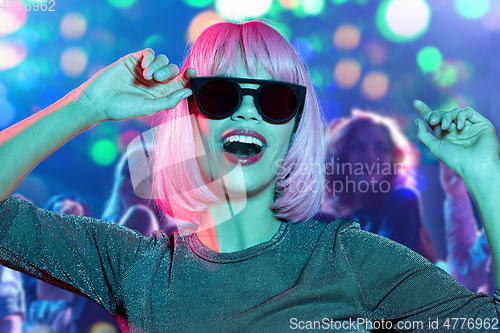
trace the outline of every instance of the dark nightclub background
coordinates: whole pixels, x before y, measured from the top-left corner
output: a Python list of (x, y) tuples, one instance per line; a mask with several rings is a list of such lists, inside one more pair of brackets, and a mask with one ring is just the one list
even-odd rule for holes
[[(99, 70), (127, 54), (148, 47), (167, 55), (171, 62), (180, 66), (189, 48), (190, 43), (204, 27), (219, 21), (237, 21), (255, 18), (264, 19), (280, 31), (293, 45), (307, 63), (326, 119), (348, 116), (353, 108), (376, 111), (396, 118), (412, 141), (416, 142), (423, 155), (417, 178), (426, 223), (442, 259), (446, 256), (443, 237), (442, 192), (439, 184), (438, 163), (416, 139), (412, 101), (419, 98), (435, 109), (470, 106), (485, 114), (498, 128), (500, 120), (500, 1), (492, 0), (194, 0), (173, 1), (119, 0), (93, 0), (85, 1), (51, 0), (45, 4), (12, 2), (0, 0), (0, 120), (0, 130), (31, 115), (53, 103), (81, 84)], [(43, 208), (50, 196), (63, 192), (77, 193), (87, 201), (96, 216), (100, 216), (111, 189), (114, 166), (130, 141), (148, 128), (150, 118), (102, 123), (79, 135), (46, 159), (26, 178), (16, 191)]]

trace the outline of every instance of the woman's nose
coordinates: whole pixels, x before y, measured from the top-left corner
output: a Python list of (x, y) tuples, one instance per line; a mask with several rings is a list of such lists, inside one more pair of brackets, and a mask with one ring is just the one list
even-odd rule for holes
[(254, 101), (252, 96), (243, 96), (243, 99), (241, 104), (239, 108), (231, 117), (232, 120), (239, 120), (237, 119), (246, 120), (253, 120), (259, 123), (262, 122), (262, 118), (260, 114), (258, 112), (255, 106)]

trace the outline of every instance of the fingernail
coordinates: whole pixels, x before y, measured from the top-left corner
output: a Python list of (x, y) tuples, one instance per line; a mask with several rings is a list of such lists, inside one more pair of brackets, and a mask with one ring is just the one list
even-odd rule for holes
[(418, 130), (418, 123), (417, 119), (415, 119), (415, 123)]
[(161, 71), (157, 72), (156, 71), (155, 75), (157, 78), (162, 79), (165, 77), (165, 73)]
[(148, 59), (147, 58), (144, 62), (144, 68), (147, 68), (151, 63), (152, 62)]
[(458, 120), (457, 128), (461, 129), (463, 125), (463, 121), (462, 120)]
[(446, 127), (448, 125), (448, 121), (447, 120), (443, 120), (442, 123), (442, 127)]
[(191, 95), (192, 95), (192, 91), (190, 90), (191, 91), (186, 91), (181, 97), (181, 98), (185, 98)]
[(437, 116), (433, 115), (432, 117), (431, 115), (430, 122), (436, 121), (437, 120)]
[(153, 74), (154, 73), (153, 69), (148, 68), (146, 72), (146, 75), (149, 79)]

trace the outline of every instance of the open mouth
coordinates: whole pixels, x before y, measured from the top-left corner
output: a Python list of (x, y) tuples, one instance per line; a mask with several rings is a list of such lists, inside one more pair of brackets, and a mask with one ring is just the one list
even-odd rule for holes
[(222, 141), (222, 148), (229, 153), (235, 155), (239, 157), (248, 157), (253, 156), (260, 153), (264, 149), (264, 145), (261, 140), (254, 137), (242, 135), (233, 135), (226, 138)]

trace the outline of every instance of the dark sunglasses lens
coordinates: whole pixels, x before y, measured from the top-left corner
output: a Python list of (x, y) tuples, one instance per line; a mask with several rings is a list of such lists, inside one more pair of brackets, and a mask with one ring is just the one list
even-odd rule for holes
[(211, 115), (216, 116), (222, 116), (226, 115), (236, 108), (239, 102), (239, 94), (237, 89), (233, 83), (223, 80), (214, 80), (206, 83), (200, 89), (198, 98), (201, 105), (204, 110)]
[(259, 95), (259, 105), (263, 113), (268, 116), (268, 117), (277, 121), (282, 121), (292, 116), (297, 107), (297, 98), (293, 90), (288, 86), (280, 84), (269, 84), (263, 88)]

